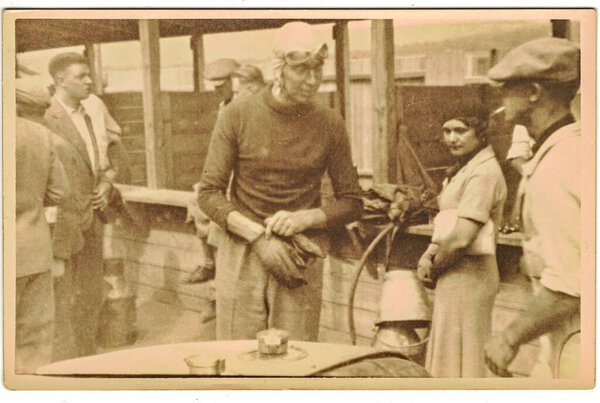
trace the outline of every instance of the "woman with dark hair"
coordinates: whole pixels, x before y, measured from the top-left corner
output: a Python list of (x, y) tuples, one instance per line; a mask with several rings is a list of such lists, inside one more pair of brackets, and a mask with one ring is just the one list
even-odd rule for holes
[(426, 358), (426, 368), (433, 377), (484, 377), (488, 374), (485, 366), (484, 345), (491, 335), (491, 314), (499, 283), (499, 276), (495, 254), (496, 235), (501, 222), (504, 202), (506, 198), (506, 184), (495, 154), (486, 137), (487, 116), (472, 111), (464, 114), (457, 113), (443, 123), (443, 140), (452, 155), (457, 158), (456, 164), (449, 169), (439, 197), (440, 212), (436, 218), (432, 242), (418, 263), (418, 277), (428, 286), (435, 289), (433, 318)]

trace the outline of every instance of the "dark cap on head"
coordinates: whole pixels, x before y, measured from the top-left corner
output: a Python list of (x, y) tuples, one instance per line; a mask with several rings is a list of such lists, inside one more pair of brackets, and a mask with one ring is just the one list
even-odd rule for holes
[(253, 65), (248, 64), (241, 67), (234, 72), (234, 75), (240, 77), (243, 81), (250, 82), (257, 82), (264, 83), (264, 79), (261, 70), (257, 67)]
[(231, 76), (240, 66), (238, 62), (233, 59), (227, 58), (222, 58), (210, 63), (206, 65), (204, 74), (204, 78), (211, 81), (223, 81)]
[(551, 37), (544, 37), (527, 42), (512, 49), (500, 62), (490, 69), (487, 75), (490, 79), (499, 82), (522, 80), (535, 80), (560, 83), (573, 81), (580, 78), (580, 49), (569, 40)]
[(488, 120), (488, 111), (479, 99), (474, 97), (468, 97), (466, 98), (461, 98), (449, 103), (445, 104), (440, 112), (440, 116), (441, 120), (440, 125), (449, 120), (459, 118), (473, 118), (482, 121)]
[(58, 54), (51, 58), (48, 69), (49, 72), (52, 77), (55, 77), (56, 73), (63, 70), (69, 66), (73, 64), (88, 64), (88, 60), (82, 55), (78, 53), (74, 52), (66, 52)]

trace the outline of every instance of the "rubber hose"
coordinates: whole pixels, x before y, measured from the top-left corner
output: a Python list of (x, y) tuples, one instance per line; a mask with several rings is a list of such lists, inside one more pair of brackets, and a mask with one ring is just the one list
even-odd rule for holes
[(348, 307), (348, 321), (351, 340), (353, 345), (356, 345), (356, 332), (354, 322), (354, 298), (360, 275), (369, 257), (381, 240), (393, 229), (395, 225), (393, 222), (384, 227), (381, 231), (373, 240), (369, 245), (362, 256), (357, 265), (357, 269), (352, 280), (351, 288), (349, 296)]

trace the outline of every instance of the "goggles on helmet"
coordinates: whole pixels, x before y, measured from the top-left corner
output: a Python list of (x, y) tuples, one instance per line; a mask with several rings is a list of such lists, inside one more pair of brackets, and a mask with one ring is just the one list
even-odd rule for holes
[(328, 49), (326, 44), (323, 44), (319, 49), (310, 51), (303, 51), (295, 50), (286, 52), (280, 51), (276, 52), (276, 56), (283, 59), (287, 65), (294, 66), (308, 63), (311, 64), (315, 62), (321, 62), (328, 57)]

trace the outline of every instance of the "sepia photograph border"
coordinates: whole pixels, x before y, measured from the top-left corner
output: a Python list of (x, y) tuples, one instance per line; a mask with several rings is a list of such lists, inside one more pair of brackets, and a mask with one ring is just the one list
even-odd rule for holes
[[(596, 207), (596, 67), (597, 38), (596, 11), (591, 9), (494, 9), (492, 14), (489, 9), (383, 10), (341, 10), (337, 9), (307, 10), (158, 10), (15, 10), (4, 10), (3, 21), (3, 153), (4, 302), (4, 381), (7, 388), (19, 390), (88, 390), (92, 389), (127, 390), (183, 389), (187, 390), (258, 389), (402, 389), (420, 390), (443, 389), (588, 389), (595, 387), (596, 317), (595, 303)], [(581, 221), (581, 265), (582, 269), (581, 286), (581, 335), (582, 367), (580, 380), (543, 380), (526, 378), (455, 379), (341, 378), (254, 378), (250, 377), (230, 378), (222, 377), (208, 378), (168, 377), (63, 377), (20, 375), (14, 374), (15, 306), (15, 243), (14, 236), (15, 214), (15, 158), (14, 121), (10, 118), (15, 112), (15, 20), (20, 18), (101, 19), (213, 19), (262, 18), (285, 19), (320, 19), (379, 19), (438, 20), (446, 22), (454, 20), (533, 20), (570, 19), (580, 21), (581, 71), (582, 178)]]

